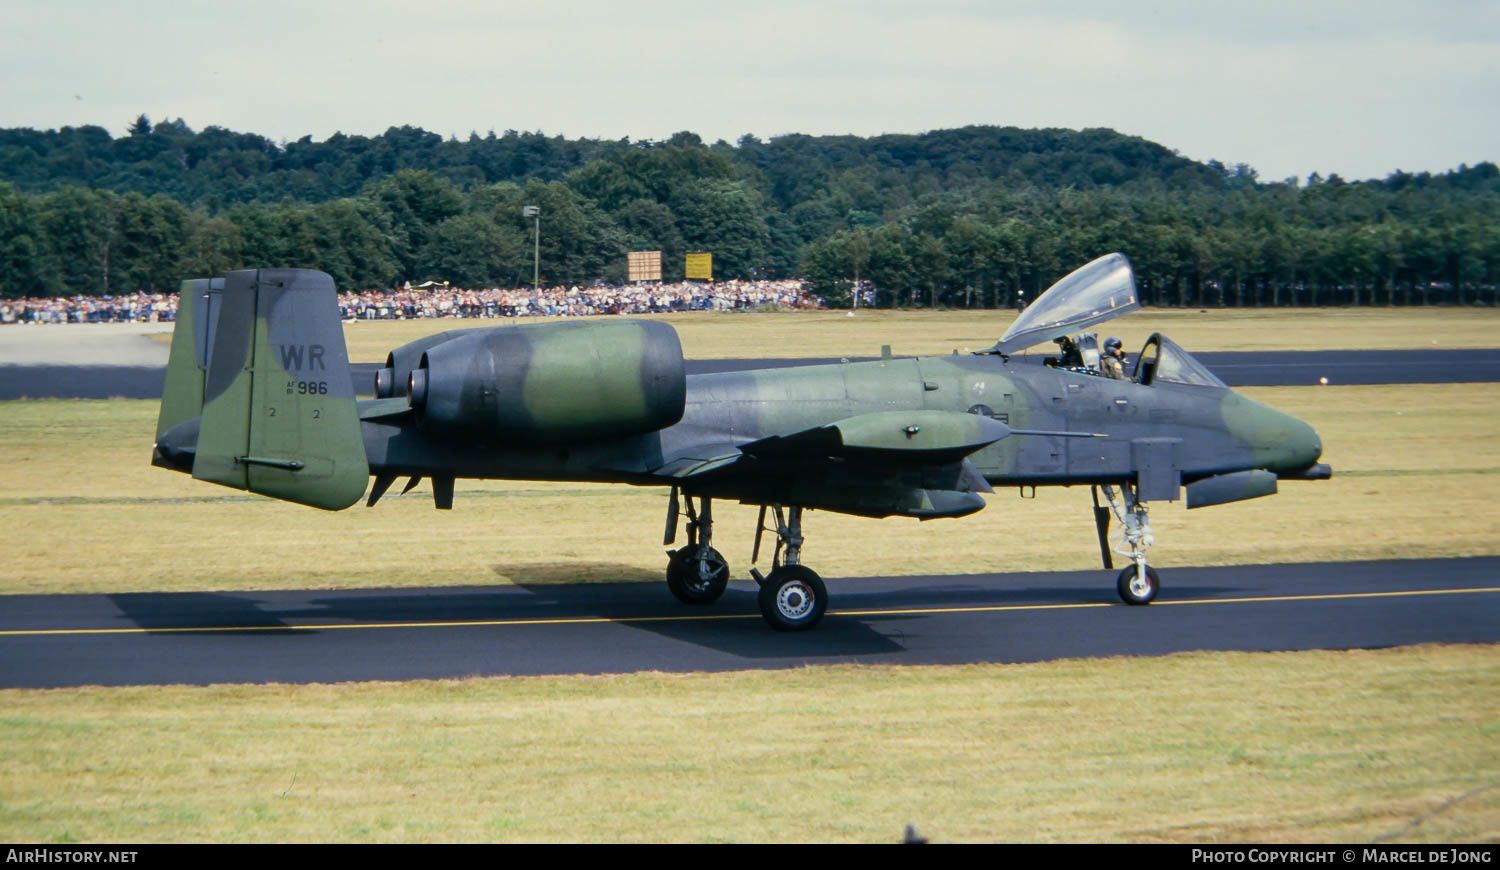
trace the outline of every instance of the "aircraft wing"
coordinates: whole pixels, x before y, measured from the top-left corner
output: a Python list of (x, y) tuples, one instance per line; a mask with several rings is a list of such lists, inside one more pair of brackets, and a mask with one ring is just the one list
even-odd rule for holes
[(728, 467), (741, 460), (744, 455), (740, 449), (729, 443), (705, 443), (678, 451), (662, 465), (651, 472), (657, 476), (684, 479), (707, 474), (714, 471)]
[(679, 448), (651, 473), (709, 492), (869, 516), (901, 515), (928, 518), (965, 515), (981, 509), (985, 502), (976, 494), (993, 490), (966, 456), (1010, 435), (1008, 426), (986, 416), (944, 411), (912, 410), (869, 413), (783, 435), (774, 435), (738, 444), (708, 441)]
[(740, 446), (742, 453), (758, 456), (797, 456), (858, 457), (891, 461), (940, 464), (956, 461), (1010, 435), (1010, 427), (987, 416), (946, 411), (913, 410), (868, 413), (788, 435), (763, 438)]

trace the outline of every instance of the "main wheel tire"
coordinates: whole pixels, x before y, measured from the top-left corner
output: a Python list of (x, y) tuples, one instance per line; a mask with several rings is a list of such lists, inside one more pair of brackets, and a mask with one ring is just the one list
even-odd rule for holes
[(1124, 602), (1130, 605), (1147, 605), (1153, 601), (1160, 589), (1160, 581), (1156, 570), (1148, 565), (1146, 569), (1146, 578), (1142, 581), (1137, 578), (1137, 565), (1132, 563), (1119, 573), (1117, 581), (1117, 591)]
[(726, 589), (729, 576), (729, 567), (720, 553), (712, 547), (707, 548), (706, 553), (698, 554), (698, 548), (687, 546), (670, 553), (666, 576), (668, 587), (675, 597), (687, 604), (709, 604), (719, 599)]
[(817, 573), (801, 565), (779, 566), (766, 579), (759, 591), (758, 602), (764, 618), (773, 628), (783, 631), (800, 631), (810, 629), (817, 625), (826, 611), (827, 601), (827, 588)]

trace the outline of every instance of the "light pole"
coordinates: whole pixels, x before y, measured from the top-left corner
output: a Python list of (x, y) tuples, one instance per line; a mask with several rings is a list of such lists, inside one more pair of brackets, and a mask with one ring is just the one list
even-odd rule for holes
[(522, 211), (523, 217), (528, 217), (534, 219), (534, 293), (539, 292), (539, 220), (540, 210), (538, 206), (532, 205), (526, 205)]

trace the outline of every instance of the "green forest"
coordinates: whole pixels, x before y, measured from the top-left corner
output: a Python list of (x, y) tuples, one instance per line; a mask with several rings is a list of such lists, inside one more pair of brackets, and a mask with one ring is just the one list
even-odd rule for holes
[(452, 139), (405, 125), (372, 137), (343, 135), (281, 143), (216, 127), (194, 131), (181, 119), (154, 123), (143, 114), (118, 138), (98, 126), (0, 129), (0, 297), (173, 293), (180, 279), (264, 266), (312, 267), (331, 273), (341, 290), (368, 290), (433, 279), (473, 288), (530, 284), (533, 230), (521, 207), (540, 206), (540, 275), (545, 285), (624, 281), (627, 250), (662, 250), (665, 281), (681, 280), (686, 251), (712, 251), (717, 279), (803, 278), (832, 305), (848, 304), (856, 276), (883, 306), (1012, 306), (1078, 265), (1113, 250), (1131, 257), (1146, 304), (1186, 306), (1496, 304), (1500, 273), (1500, 172), (1493, 163), (1359, 181), (1330, 176), (1263, 182), (1250, 166), (1190, 161), (1164, 146), (1106, 129), (1066, 130), (975, 126), (910, 135), (746, 137), (709, 144), (687, 131), (661, 141), (575, 139), (512, 131)]

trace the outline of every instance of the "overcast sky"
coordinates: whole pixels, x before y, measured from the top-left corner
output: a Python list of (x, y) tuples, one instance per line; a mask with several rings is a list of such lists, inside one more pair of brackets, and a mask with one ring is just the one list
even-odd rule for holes
[(837, 2), (506, 2), (365, 0), (222, 2), (177, 0), (6, 0), (0, 39), (0, 127), (104, 126), (117, 136), (143, 111), (154, 120), (179, 117), (196, 130), (213, 124), (282, 140), (340, 132), (373, 135), (407, 123), (449, 136), (519, 129), (578, 137), (661, 139), (680, 129), (733, 142), (742, 135), (911, 133), (973, 124), (1112, 129), (1145, 137), (1194, 158), (1250, 163), (1266, 180), (1334, 171), (1349, 179), (1384, 176), (1395, 169), (1439, 171), (1500, 157), (1500, 2), (1308, 2), (967, 2), (956, 0)]

